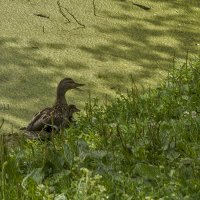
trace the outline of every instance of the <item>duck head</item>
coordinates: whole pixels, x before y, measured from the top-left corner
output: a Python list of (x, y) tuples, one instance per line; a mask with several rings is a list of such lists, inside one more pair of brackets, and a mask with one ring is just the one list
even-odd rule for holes
[(82, 89), (78, 88), (85, 85), (85, 84), (76, 83), (73, 79), (69, 78), (65, 78), (61, 80), (58, 85), (57, 90), (57, 101), (61, 101), (63, 102), (65, 98), (64, 99), (65, 94), (68, 90), (75, 89), (80, 91)]
[(78, 87), (84, 86), (85, 84), (76, 83), (75, 81), (70, 78), (65, 78), (61, 80), (58, 85), (57, 89), (57, 93), (59, 93), (63, 95), (64, 94), (69, 90), (73, 89), (82, 90)]
[(58, 85), (58, 90), (61, 90), (65, 92), (71, 89), (74, 89), (81, 90), (79, 87), (86, 85), (84, 84), (76, 83), (73, 79), (69, 78), (65, 78), (63, 79), (62, 79)]

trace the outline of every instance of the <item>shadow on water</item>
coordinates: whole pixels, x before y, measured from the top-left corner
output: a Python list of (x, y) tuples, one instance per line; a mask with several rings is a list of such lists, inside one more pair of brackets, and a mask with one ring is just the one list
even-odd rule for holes
[(101, 33), (107, 39), (107, 43), (98, 45), (93, 48), (81, 45), (80, 49), (92, 55), (96, 59), (105, 62), (107, 61), (118, 62), (123, 60), (128, 62), (133, 66), (138, 65), (142, 66), (145, 70), (151, 69), (152, 70), (162, 69), (167, 71), (174, 55), (181, 59), (184, 59), (188, 49), (191, 54), (196, 54), (200, 50), (194, 45), (200, 41), (200, 22), (198, 19), (198, 15), (200, 18), (200, 2), (194, 1), (189, 2), (181, 1), (177, 2), (160, 0), (155, 2), (149, 0), (147, 4), (151, 6), (158, 5), (150, 10), (146, 11), (132, 5), (130, 1), (116, 0), (118, 1), (114, 1), (122, 10), (118, 13), (111, 10), (107, 10), (101, 11), (101, 15), (111, 22), (101, 26), (97, 25), (93, 25), (96, 31)]

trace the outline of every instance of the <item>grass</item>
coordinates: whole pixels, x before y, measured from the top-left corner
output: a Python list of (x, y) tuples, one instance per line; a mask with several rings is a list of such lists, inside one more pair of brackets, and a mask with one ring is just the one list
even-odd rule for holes
[[(132, 5), (131, 1), (113, 0), (95, 1), (97, 17), (93, 13), (92, 0), (72, 0), (68, 1), (60, 0), (60, 4), (68, 9), (86, 28), (81, 28), (72, 17), (64, 10), (71, 23), (66, 23), (67, 21), (60, 13), (56, 0), (4, 0), (0, 8), (1, 27), (0, 32), (0, 104), (9, 104), (11, 109), (4, 111), (0, 110), (0, 116), (4, 116), (5, 122), (3, 129), (9, 132), (12, 124), (14, 131), (25, 125), (35, 113), (45, 107), (53, 104), (55, 93), (55, 89), (59, 81), (66, 76), (71, 77), (77, 81), (86, 83), (85, 90), (82, 94), (74, 92), (69, 93), (68, 99), (70, 103), (74, 103), (82, 109), (88, 98), (89, 89), (93, 97), (97, 97), (101, 100), (106, 98), (111, 99), (115, 97), (115, 91), (119, 89), (123, 94), (131, 85), (130, 76), (131, 74), (137, 86), (143, 84), (147, 89), (149, 85), (154, 86), (166, 76), (174, 54), (181, 60), (185, 60), (185, 53), (188, 49), (191, 57), (198, 56), (199, 50), (200, 30), (200, 0), (182, 0), (141, 0), (137, 2), (149, 6), (150, 10), (146, 11)], [(49, 19), (37, 16), (33, 13), (47, 15)]]
[(174, 65), (166, 80), (154, 89), (145, 90), (141, 92), (132, 80), (132, 86), (126, 95), (119, 93), (111, 104), (100, 105), (97, 99), (91, 99), (85, 106), (85, 114), (78, 117), (77, 123), (62, 134), (56, 136), (53, 140), (48, 142), (32, 141), (21, 138), (18, 145), (6, 146), (7, 136), (1, 134), (0, 157), (0, 199), (6, 200), (29, 199), (33, 200), (48, 199), (54, 199), (58, 200), (65, 199), (83, 200), (90, 199), (157, 199), (171, 200), (188, 199), (200, 199), (200, 147), (199, 143), (200, 137), (200, 95), (200, 59), (190, 62), (188, 60), (181, 65)]

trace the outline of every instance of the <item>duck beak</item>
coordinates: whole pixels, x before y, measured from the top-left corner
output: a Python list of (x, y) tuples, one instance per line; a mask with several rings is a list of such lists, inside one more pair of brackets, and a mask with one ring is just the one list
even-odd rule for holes
[(75, 83), (75, 88), (73, 88), (79, 91), (82, 91), (82, 89), (78, 88), (84, 86), (86, 84)]

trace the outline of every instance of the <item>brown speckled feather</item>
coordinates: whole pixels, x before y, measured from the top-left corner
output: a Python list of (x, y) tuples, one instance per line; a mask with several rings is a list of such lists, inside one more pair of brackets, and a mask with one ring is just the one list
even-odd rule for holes
[[(68, 111), (68, 107), (67, 105), (63, 105), (61, 106), (57, 105), (51, 108), (46, 108), (41, 111), (35, 115), (28, 125), (26, 130), (29, 131), (40, 131), (45, 128), (45, 125), (54, 125), (57, 127), (62, 128), (66, 127), (69, 122), (68, 118), (67, 120)], [(67, 117), (64, 117), (65, 116)]]

